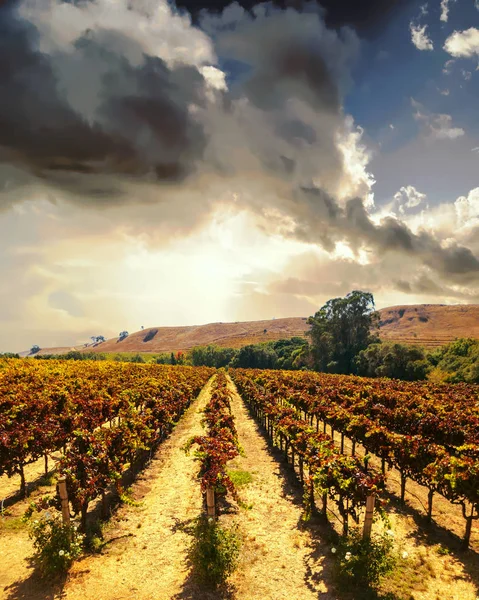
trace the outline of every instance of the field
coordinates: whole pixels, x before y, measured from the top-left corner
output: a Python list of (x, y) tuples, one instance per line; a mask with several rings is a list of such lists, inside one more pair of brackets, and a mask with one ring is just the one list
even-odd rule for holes
[[(337, 560), (333, 552), (344, 530), (363, 523), (366, 497), (373, 495), (385, 507), (393, 537), (397, 566), (368, 597), (392, 600), (476, 600), (479, 587), (479, 534), (476, 521), (479, 505), (478, 387), (417, 384), (300, 372), (236, 370), (227, 373), (201, 368), (116, 363), (5, 360), (0, 363), (0, 498), (4, 499), (0, 524), (0, 598), (33, 600), (63, 598), (75, 600), (164, 599), (331, 599), (357, 600), (359, 591), (338, 589), (336, 576)], [(89, 547), (64, 576), (45, 580), (31, 559), (34, 550), (22, 517), (32, 500), (45, 515), (40, 499), (50, 495), (49, 512), (57, 513), (55, 484), (60, 473), (66, 475), (70, 508), (80, 529), (89, 534)], [(225, 584), (215, 591), (204, 589), (188, 559), (194, 520), (205, 511), (205, 491), (217, 489), (216, 512), (220, 524), (237, 528), (241, 541), (239, 566)], [(382, 533), (382, 520), (373, 522), (373, 534)]]

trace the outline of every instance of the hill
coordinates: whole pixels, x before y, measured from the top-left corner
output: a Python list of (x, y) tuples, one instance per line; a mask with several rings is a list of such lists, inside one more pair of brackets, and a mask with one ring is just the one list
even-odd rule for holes
[(201, 346), (212, 344), (224, 347), (238, 348), (246, 345), (277, 340), (297, 336), (304, 337), (309, 328), (306, 322), (306, 317), (293, 317), (268, 320), (230, 323), (213, 323), (205, 325), (193, 326), (163, 327), (153, 327), (133, 333), (121, 341), (116, 338), (110, 339), (102, 343), (85, 346), (58, 348), (44, 348), (38, 354), (45, 354), (52, 353), (61, 354), (74, 350), (115, 353), (124, 352), (139, 352), (160, 353), (191, 349), (196, 346)]
[(417, 344), (430, 348), (437, 347), (448, 343), (457, 338), (471, 337), (479, 339), (479, 305), (449, 305), (425, 304), (423, 305), (407, 305), (390, 307), (380, 310), (380, 336), (385, 341), (395, 341), (410, 344)]
[[(54, 353), (60, 354), (75, 350), (115, 353), (120, 352), (142, 352), (157, 353), (187, 350), (197, 346), (212, 344), (224, 347), (238, 348), (246, 345), (299, 336), (305, 336), (309, 328), (306, 322), (306, 317), (294, 317), (269, 320), (229, 323), (215, 323), (197, 326), (153, 327), (136, 332), (121, 341), (116, 338), (110, 339), (103, 343), (85, 346), (41, 349), (40, 354)], [(449, 305), (425, 304), (388, 307), (380, 310), (380, 335), (383, 340), (422, 345), (429, 348), (440, 346), (450, 342), (459, 337), (472, 337), (479, 338), (479, 305)]]

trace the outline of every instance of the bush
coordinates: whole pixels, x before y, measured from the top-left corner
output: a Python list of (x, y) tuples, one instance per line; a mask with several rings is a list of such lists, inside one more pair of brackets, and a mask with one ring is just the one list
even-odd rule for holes
[(71, 525), (63, 525), (61, 516), (50, 511), (46, 511), (41, 517), (31, 522), (29, 534), (33, 541), (34, 551), (34, 561), (38, 566), (43, 576), (49, 577), (66, 572), (74, 560), (80, 556), (82, 552), (83, 535), (79, 534), (75, 526)]
[(377, 585), (382, 577), (394, 569), (395, 559), (393, 552), (393, 537), (389, 529), (381, 534), (373, 534), (370, 540), (363, 539), (362, 533), (358, 528), (354, 528), (348, 534), (340, 540), (336, 553), (336, 573), (339, 586), (345, 589), (362, 586), (366, 590)]
[(208, 518), (203, 515), (197, 519), (193, 532), (194, 537), (189, 556), (196, 575), (203, 584), (215, 588), (226, 580), (236, 569), (239, 556), (240, 540), (236, 530), (223, 527), (212, 517)]

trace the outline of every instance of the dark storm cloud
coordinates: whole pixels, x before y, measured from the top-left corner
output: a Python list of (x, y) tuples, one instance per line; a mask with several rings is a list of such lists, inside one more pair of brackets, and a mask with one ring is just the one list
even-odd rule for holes
[(405, 223), (391, 217), (383, 218), (378, 225), (373, 221), (359, 198), (348, 200), (344, 207), (340, 207), (328, 194), (318, 188), (303, 188), (297, 198), (305, 197), (309, 209), (304, 213), (301, 201), (296, 205), (302, 208), (297, 214), (298, 229), (295, 233), (307, 241), (321, 239), (323, 246), (328, 250), (332, 250), (336, 241), (346, 239), (356, 251), (362, 244), (373, 248), (381, 253), (396, 252), (416, 259), (442, 276), (462, 283), (479, 282), (479, 261), (469, 248), (455, 244), (444, 246), (430, 233), (423, 230), (415, 234)]
[[(120, 43), (133, 44), (118, 33), (103, 36), (101, 30), (86, 33), (76, 41), (74, 54), (43, 54), (38, 49), (39, 35), (35, 27), (18, 17), (10, 5), (5, 5), (0, 11), (0, 163), (23, 167), (30, 173), (50, 183), (64, 185), (73, 191), (78, 182), (81, 191), (95, 191), (84, 179), (89, 174), (152, 175), (160, 181), (179, 181), (192, 170), (204, 147), (205, 139), (201, 126), (189, 115), (188, 108), (191, 103), (202, 104), (204, 80), (196, 68), (185, 66), (170, 70), (160, 58), (146, 56), (140, 65), (134, 66), (124, 57), (109, 50), (111, 36), (115, 35)], [(95, 120), (73, 108), (66, 95), (60, 73), (68, 72), (71, 82), (80, 63), (85, 68), (100, 69), (99, 87), (90, 92), (100, 100)], [(117, 183), (103, 181), (98, 193), (103, 195), (114, 194), (118, 187)], [(94, 86), (96, 82), (86, 81), (86, 85)]]
[[(228, 83), (229, 89), (225, 99), (225, 111), (241, 124), (241, 129), (234, 134), (240, 145), (249, 149), (251, 155), (260, 161), (265, 172), (274, 171), (277, 176), (287, 179), (294, 184), (310, 182), (314, 177), (319, 177), (328, 190), (335, 191), (345, 172), (343, 157), (338, 146), (338, 137), (344, 130), (344, 117), (341, 100), (343, 89), (349, 85), (349, 70), (358, 53), (360, 41), (350, 29), (337, 33), (326, 28), (317, 5), (310, 4), (307, 11), (302, 13), (292, 10), (282, 11), (270, 4), (260, 6), (253, 16), (236, 5), (232, 5), (220, 15), (204, 14), (200, 24), (214, 41), (218, 54), (225, 65), (230, 65), (234, 75)], [(211, 146), (218, 162), (222, 164), (225, 154), (221, 147), (219, 151), (213, 138)], [(240, 162), (234, 162), (237, 169), (244, 167)]]
[[(386, 22), (394, 17), (400, 9), (412, 2), (410, 0), (314, 0), (275, 0), (270, 3), (281, 9), (290, 7), (299, 10), (312, 4), (319, 6), (323, 9), (326, 23), (330, 27), (336, 28), (346, 25), (352, 26), (364, 35), (374, 35)], [(196, 17), (202, 10), (220, 12), (230, 4), (230, 0), (177, 0), (177, 6), (187, 10)], [(253, 0), (238, 0), (239, 4), (248, 11), (254, 9), (260, 2)]]

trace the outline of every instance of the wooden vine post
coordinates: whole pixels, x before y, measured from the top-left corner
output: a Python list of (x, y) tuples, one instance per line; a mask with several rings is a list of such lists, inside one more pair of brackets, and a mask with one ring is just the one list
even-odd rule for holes
[(207, 510), (207, 515), (210, 517), (215, 517), (215, 493), (213, 488), (207, 488), (206, 492)]
[(62, 520), (64, 525), (70, 525), (70, 516), (68, 495), (66, 483), (66, 477), (63, 476), (58, 479), (58, 489), (61, 502)]
[(366, 501), (366, 511), (364, 523), (363, 534), (363, 539), (370, 539), (371, 535), (372, 525), (374, 512), (375, 500), (375, 495), (368, 495)]

